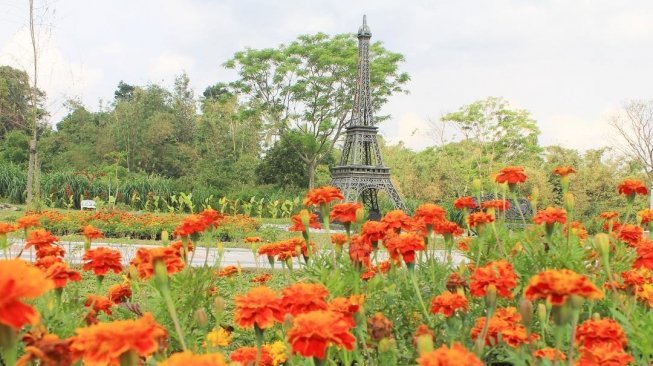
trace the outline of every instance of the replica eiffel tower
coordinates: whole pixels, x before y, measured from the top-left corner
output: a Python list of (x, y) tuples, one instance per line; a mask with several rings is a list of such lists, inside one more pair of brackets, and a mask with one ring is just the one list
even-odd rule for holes
[(378, 204), (378, 191), (385, 191), (394, 204), (395, 208), (406, 211), (406, 207), (390, 178), (390, 169), (383, 165), (382, 157), (377, 140), (378, 127), (374, 126), (373, 113), (370, 90), (370, 72), (369, 49), (371, 34), (364, 15), (362, 25), (358, 31), (359, 48), (357, 84), (351, 120), (346, 128), (346, 135), (341, 160), (339, 165), (331, 169), (332, 177), (331, 185), (339, 188), (345, 197), (345, 201), (357, 201), (361, 196), (364, 205), (369, 209), (370, 219), (380, 219), (380, 212)]

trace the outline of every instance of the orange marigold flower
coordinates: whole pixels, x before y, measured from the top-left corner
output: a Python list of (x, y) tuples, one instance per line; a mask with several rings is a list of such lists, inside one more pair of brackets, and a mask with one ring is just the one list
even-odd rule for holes
[(287, 334), (289, 342), (292, 348), (292, 354), (298, 353), (305, 357), (315, 357), (319, 359), (324, 359), (327, 347), (332, 345), (350, 350), (354, 348), (356, 339), (350, 331), (350, 324), (343, 318), (341, 314), (331, 311), (323, 310), (318, 310), (301, 314), (294, 319), (292, 327)]
[(119, 304), (125, 302), (132, 297), (132, 293), (131, 286), (127, 282), (122, 284), (116, 284), (111, 286), (108, 291), (108, 299), (115, 304)]
[(471, 352), (466, 349), (460, 343), (456, 342), (450, 348), (445, 345), (443, 345), (439, 348), (431, 352), (423, 353), (420, 356), (417, 360), (417, 364), (420, 366), (457, 366), (461, 365), (470, 366), (483, 366), (483, 364), (474, 353)]
[(20, 218), (16, 220), (17, 226), (18, 228), (27, 229), (31, 227), (38, 227), (40, 226), (40, 222), (41, 216), (36, 214), (31, 214), (33, 215), (27, 215)]
[(55, 244), (58, 240), (51, 232), (43, 229), (35, 229), (28, 234), (26, 242), (25, 249), (29, 248), (32, 246), (36, 247), (38, 251), (38, 249), (43, 246), (49, 246)]
[(259, 237), (245, 237), (244, 242), (247, 243), (254, 243), (263, 242), (263, 239)]
[(253, 277), (251, 281), (254, 283), (264, 284), (265, 283), (271, 279), (272, 279), (272, 275), (269, 273), (263, 273), (259, 275), (254, 277)]
[(648, 195), (648, 189), (641, 180), (635, 179), (627, 179), (618, 185), (618, 190), (619, 194), (624, 194), (622, 195), (633, 197), (636, 195)]
[[(499, 339), (512, 347), (517, 347), (525, 343), (529, 343), (540, 338), (535, 334), (528, 335), (526, 328), (522, 325), (520, 316), (517, 309), (513, 307), (507, 308), (499, 308), (492, 317), (488, 326), (488, 330), (486, 338), (486, 345), (491, 346), (498, 344)], [(470, 333), (472, 339), (475, 340), (479, 337), (485, 324), (486, 317), (481, 317), (476, 320), (475, 324)]]
[(101, 231), (98, 229), (90, 225), (85, 225), (87, 226), (82, 227), (82, 233), (84, 237), (90, 240), (93, 239), (99, 239), (104, 237)]
[(24, 324), (35, 324), (39, 319), (39, 314), (33, 307), (23, 302), (22, 299), (31, 299), (36, 298), (54, 287), (53, 281), (46, 278), (44, 273), (39, 269), (20, 259), (12, 259), (10, 260), (0, 260), (0, 295), (0, 323), (12, 328), (18, 331)]
[(562, 166), (555, 168), (553, 171), (553, 173), (561, 177), (565, 177), (571, 174), (575, 174), (576, 172), (573, 167), (569, 166)]
[(54, 282), (54, 287), (58, 289), (65, 287), (68, 281), (78, 282), (82, 280), (81, 275), (77, 271), (71, 270), (67, 264), (62, 262), (52, 264), (50, 267), (48, 267), (45, 273), (47, 278)]
[(436, 233), (446, 236), (447, 235), (455, 236), (459, 236), (464, 233), (463, 229), (459, 227), (456, 223), (447, 220), (443, 220), (435, 225), (434, 229)]
[(184, 251), (191, 252), (194, 250), (194, 246), (193, 246), (192, 242), (188, 241), (186, 243), (186, 248), (184, 248), (184, 243), (182, 240), (178, 240), (170, 244), (170, 247), (174, 249), (179, 255), (183, 257), (184, 253)]
[(643, 229), (638, 225), (628, 224), (624, 224), (619, 227), (618, 234), (618, 238), (631, 246), (635, 246), (642, 240), (643, 236)]
[(70, 349), (71, 339), (60, 339), (56, 334), (48, 334), (47, 331), (34, 329), (25, 335), (22, 339), (25, 345), (24, 354), (17, 360), (16, 365), (21, 366), (34, 364), (38, 360), (42, 366), (69, 366), (73, 364), (73, 358)]
[(553, 305), (560, 305), (564, 304), (569, 296), (574, 295), (580, 296), (589, 299), (599, 299), (603, 297), (602, 293), (586, 276), (578, 274), (568, 269), (561, 269), (559, 270), (549, 270), (541, 272), (530, 279), (529, 284), (525, 290), (525, 297), (530, 300), (545, 299), (549, 300)]
[(465, 296), (461, 294), (446, 291), (441, 294), (433, 298), (431, 302), (431, 306), (430, 311), (434, 314), (442, 313), (446, 318), (452, 316), (455, 312), (459, 311), (463, 312), (468, 310), (468, 302)]
[(236, 266), (232, 265), (222, 268), (219, 272), (218, 270), (217, 275), (220, 277), (230, 277), (238, 273), (240, 269)]
[(478, 206), (475, 199), (473, 197), (469, 196), (462, 196), (464, 197), (457, 198), (454, 202), (454, 206), (455, 208), (460, 210), (465, 209), (476, 209)]
[(470, 228), (473, 228), (479, 225), (490, 223), (494, 222), (495, 218), (494, 216), (489, 214), (485, 212), (472, 212), (467, 218), (468, 224)]
[(470, 250), (469, 245), (471, 241), (471, 238), (469, 237), (465, 237), (458, 240), (456, 245), (459, 250), (466, 252)]
[(372, 317), (368, 318), (367, 323), (367, 329), (368, 333), (373, 340), (377, 342), (384, 338), (391, 338), (392, 336), (393, 323), (384, 314), (380, 312), (376, 312)]
[(219, 212), (213, 209), (209, 208), (205, 209), (199, 213), (207, 227), (212, 227), (217, 228), (222, 221), (225, 217)]
[(524, 167), (514, 166), (509, 166), (511, 167), (506, 167), (500, 170), (499, 174), (495, 178), (496, 183), (508, 183), (509, 185), (513, 185), (519, 183), (523, 183), (527, 180), (527, 176), (524, 171)]
[(621, 348), (608, 344), (603, 344), (593, 347), (582, 347), (579, 349), (580, 353), (580, 357), (575, 365), (578, 366), (595, 366), (599, 365), (622, 366), (629, 365), (634, 359)]
[(59, 258), (63, 258), (65, 254), (65, 252), (63, 248), (57, 245), (45, 245), (38, 247), (38, 248), (36, 252), (36, 256), (38, 259), (43, 258), (50, 256), (59, 257)]
[(194, 354), (189, 351), (175, 353), (166, 360), (157, 364), (160, 366), (190, 366), (188, 365), (197, 366), (227, 366), (227, 365), (222, 354), (218, 353), (202, 354)]
[(619, 324), (612, 319), (606, 318), (598, 320), (588, 320), (583, 323), (577, 328), (575, 341), (581, 346), (592, 348), (601, 344), (608, 344), (613, 345), (616, 347), (625, 347), (627, 344), (627, 339), (623, 330)]
[(322, 310), (327, 309), (328, 305), (325, 299), (329, 294), (327, 288), (320, 284), (313, 284), (298, 282), (282, 290), (281, 306), (284, 312), (284, 313), (296, 316), (299, 314), (317, 310)]
[(57, 256), (49, 255), (50, 256), (38, 257), (37, 261), (34, 264), (34, 266), (44, 271), (45, 271), (54, 264), (63, 262), (63, 259)]
[(412, 264), (415, 260), (415, 252), (426, 249), (423, 237), (421, 235), (411, 232), (405, 232), (385, 240), (384, 243), (390, 252), (395, 252), (401, 255), (406, 264)]
[[(307, 230), (302, 222), (301, 216), (299, 215), (293, 215), (291, 218), (292, 225), (288, 229), (288, 231), (292, 231), (303, 232)], [(314, 213), (309, 213), (309, 227), (315, 229), (320, 229), (321, 225), (318, 219), (318, 215)]]
[(181, 224), (177, 226), (173, 232), (173, 235), (179, 237), (186, 237), (200, 233), (207, 229), (209, 225), (207, 218), (199, 214), (190, 215), (183, 220)]
[(543, 348), (533, 352), (533, 357), (540, 359), (544, 359), (552, 361), (562, 361), (566, 360), (565, 354), (559, 350), (554, 348)]
[(388, 228), (386, 224), (380, 221), (366, 221), (361, 227), (361, 234), (364, 239), (369, 242), (373, 244), (379, 241), (384, 239), (387, 233)]
[(481, 208), (484, 209), (492, 208), (498, 211), (504, 211), (508, 210), (511, 206), (510, 207), (510, 202), (507, 200), (500, 199), (497, 199), (493, 200), (489, 200), (481, 203)]
[(645, 268), (653, 270), (653, 241), (647, 240), (643, 240), (636, 246), (636, 252), (637, 256), (633, 264), (633, 268)]
[(346, 202), (344, 203), (335, 204), (331, 209), (330, 216), (330, 220), (334, 222), (349, 223), (356, 222), (357, 211), (362, 209), (362, 205), (359, 203)]
[(332, 201), (343, 200), (344, 197), (338, 188), (330, 186), (325, 186), (317, 188), (308, 191), (304, 200), (304, 206), (319, 206), (323, 204), (328, 204), (332, 202)]
[(346, 235), (341, 233), (333, 233), (330, 238), (333, 245), (341, 246), (347, 243), (348, 239)]
[(89, 294), (84, 304), (85, 307), (90, 307), (97, 313), (104, 311), (108, 315), (112, 315), (111, 307), (113, 306), (113, 302), (107, 297), (93, 294)]
[(170, 275), (181, 271), (185, 266), (182, 260), (179, 252), (172, 247), (159, 247), (151, 249), (141, 248), (137, 250), (135, 258), (129, 263), (137, 268), (138, 276), (142, 279), (149, 279), (153, 274), (155, 261), (161, 261), (166, 267), (167, 273)]
[(373, 250), (372, 244), (366, 240), (363, 236), (355, 235), (351, 237), (351, 240), (349, 246), (349, 255), (352, 262), (358, 265), (366, 268), (370, 266), (370, 256)]
[(328, 310), (341, 314), (345, 320), (349, 322), (351, 328), (355, 327), (356, 325), (354, 317), (354, 314), (359, 311), (361, 305), (358, 299), (353, 296), (351, 297), (339, 297), (335, 298), (329, 302), (328, 306)]
[(392, 210), (387, 213), (380, 221), (387, 226), (387, 230), (393, 230), (399, 232), (400, 230), (409, 231), (413, 228), (413, 221), (411, 217), (401, 210)]
[(544, 224), (551, 225), (556, 223), (565, 224), (567, 219), (566, 212), (565, 210), (560, 208), (554, 207), (549, 207), (545, 209), (538, 211), (533, 218), (533, 222), (536, 224)]
[(105, 276), (110, 270), (117, 274), (122, 271), (122, 266), (121, 262), (122, 256), (120, 251), (104, 247), (100, 247), (95, 249), (91, 249), (85, 252), (82, 259), (84, 261), (83, 268), (84, 271), (92, 270), (96, 276)]
[(5, 235), (18, 229), (18, 227), (8, 223), (2, 222), (0, 222), (0, 235)]
[(639, 211), (637, 215), (642, 225), (644, 225), (648, 224), (653, 221), (653, 209), (646, 209)]
[(604, 219), (605, 220), (611, 220), (619, 217), (619, 213), (615, 211), (605, 211), (600, 214), (599, 217)]
[(644, 267), (640, 268), (634, 268), (627, 271), (621, 273), (620, 275), (623, 280), (625, 285), (636, 287), (639, 287), (645, 284), (649, 284), (653, 283), (653, 274), (650, 269)]
[[(241, 366), (246, 366), (255, 365), (257, 356), (258, 349), (255, 347), (240, 347), (230, 354), (230, 361), (236, 363)], [(273, 356), (270, 353), (264, 346), (261, 351), (261, 357), (259, 363), (260, 366), (274, 366)]]
[(488, 286), (493, 285), (496, 287), (498, 295), (505, 298), (512, 298), (512, 291), (517, 283), (517, 277), (511, 264), (504, 260), (499, 260), (497, 261), (493, 261), (482, 267), (477, 268), (472, 272), (470, 291), (471, 295), (478, 297), (482, 297), (486, 295)]
[(89, 366), (112, 365), (120, 365), (120, 355), (132, 350), (142, 357), (150, 356), (159, 350), (160, 345), (167, 336), (166, 330), (155, 321), (151, 313), (145, 313), (143, 317), (135, 320), (124, 320), (105, 323), (100, 323), (84, 328), (78, 328), (72, 342), (71, 350), (77, 357), (82, 359), (84, 364)]
[(442, 221), (446, 220), (446, 211), (441, 206), (434, 204), (427, 203), (421, 205), (415, 210), (414, 217), (417, 221), (423, 222), (427, 225), (433, 226)]
[(276, 292), (265, 286), (261, 286), (253, 288), (245, 294), (235, 296), (235, 311), (234, 320), (241, 328), (248, 328), (255, 325), (261, 329), (271, 328), (276, 322), (282, 322), (284, 313), (281, 308), (281, 300)]

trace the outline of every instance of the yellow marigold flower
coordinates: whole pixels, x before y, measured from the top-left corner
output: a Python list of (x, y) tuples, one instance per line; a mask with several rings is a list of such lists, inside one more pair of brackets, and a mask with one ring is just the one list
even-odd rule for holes
[(213, 348), (218, 347), (223, 347), (228, 346), (231, 342), (231, 333), (220, 327), (218, 327), (208, 333), (206, 338), (208, 346)]
[(280, 341), (275, 341), (275, 342), (268, 344), (263, 345), (264, 350), (268, 352), (272, 357), (274, 366), (277, 366), (283, 363), (287, 360), (287, 352), (284, 342)]
[(636, 295), (637, 299), (647, 303), (650, 307), (653, 307), (653, 285), (649, 284), (643, 284), (641, 287), (636, 290)]

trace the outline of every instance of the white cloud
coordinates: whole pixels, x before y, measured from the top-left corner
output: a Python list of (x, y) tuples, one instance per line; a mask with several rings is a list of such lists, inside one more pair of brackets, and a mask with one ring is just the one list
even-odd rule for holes
[[(48, 108), (51, 114), (51, 120), (55, 123), (63, 116), (62, 103), (70, 98), (82, 96), (102, 81), (103, 73), (101, 69), (96, 67), (90, 67), (82, 63), (76, 62), (67, 57), (55, 41), (47, 36), (39, 37), (37, 50), (38, 58), (37, 62), (38, 68), (38, 87), (46, 92), (48, 99)], [(0, 52), (0, 64), (5, 64), (26, 71), (33, 81), (33, 59), (29, 33), (25, 28), (15, 34), (2, 48)]]

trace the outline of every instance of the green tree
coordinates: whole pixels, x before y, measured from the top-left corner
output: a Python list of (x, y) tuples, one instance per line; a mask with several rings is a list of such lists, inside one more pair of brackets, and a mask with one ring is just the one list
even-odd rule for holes
[[(298, 157), (307, 171), (309, 188), (314, 185), (316, 167), (328, 158), (351, 116), (357, 76), (357, 44), (355, 38), (346, 34), (331, 36), (320, 33), (313, 35), (304, 35), (287, 45), (261, 50), (249, 49), (236, 53), (233, 58), (225, 63), (226, 67), (238, 71), (239, 79), (231, 85), (237, 93), (247, 96), (249, 102), (261, 110), (268, 141), (272, 141), (271, 135), (283, 136), (291, 130), (298, 134), (289, 140), (297, 144)], [(399, 64), (404, 61), (403, 55), (388, 51), (378, 41), (370, 46), (372, 102), (377, 112), (392, 94), (404, 91), (403, 86), (409, 79), (407, 74), (399, 71)]]
[(490, 97), (461, 107), (458, 111), (445, 115), (440, 119), (445, 123), (450, 123), (455, 125), (465, 141), (470, 141), (478, 144), (478, 149), (473, 149), (478, 172), (489, 176), (496, 169), (497, 165), (518, 164), (537, 158), (541, 151), (537, 141), (540, 133), (536, 123), (527, 110), (511, 108), (506, 100), (496, 97)]

